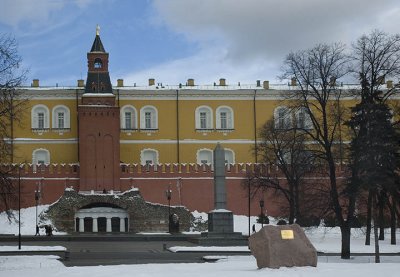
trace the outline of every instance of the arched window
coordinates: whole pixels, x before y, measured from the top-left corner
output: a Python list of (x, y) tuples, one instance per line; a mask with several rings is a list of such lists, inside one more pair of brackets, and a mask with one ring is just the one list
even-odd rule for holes
[(41, 129), (39, 130), (48, 129), (49, 127), (49, 110), (47, 106), (43, 105), (37, 105), (32, 108), (31, 113), (31, 128), (34, 129)]
[(141, 164), (144, 165), (155, 165), (159, 164), (159, 155), (157, 150), (151, 149), (143, 149), (141, 152)]
[(53, 108), (52, 113), (52, 128), (61, 130), (64, 129), (69, 129), (70, 127), (70, 112), (69, 108), (63, 105), (58, 105)]
[(157, 109), (153, 106), (144, 106), (140, 111), (140, 128), (143, 129), (151, 130), (158, 129), (158, 113)]
[(225, 163), (229, 165), (235, 163), (235, 154), (233, 150), (225, 148), (224, 151), (225, 149)]
[(276, 129), (285, 129), (290, 128), (291, 124), (291, 114), (289, 109), (285, 106), (279, 106), (281, 107), (277, 107), (274, 111), (274, 124)]
[(296, 124), (297, 128), (306, 129), (312, 129), (312, 122), (309, 114), (306, 108), (304, 107), (300, 107), (296, 112), (295, 117), (296, 115)]
[(102, 60), (100, 58), (96, 58), (94, 61), (94, 67), (95, 69), (99, 69), (102, 68)]
[(137, 129), (137, 114), (136, 110), (133, 106), (129, 105), (126, 105), (122, 107), (120, 114), (120, 121), (121, 125), (120, 125), (122, 130), (133, 130)]
[(221, 106), (217, 108), (216, 113), (216, 128), (224, 130), (225, 129), (233, 129), (234, 127), (234, 116), (233, 111), (230, 107), (226, 106)]
[(213, 151), (209, 149), (201, 149), (197, 151), (197, 164), (212, 164), (213, 162)]
[(212, 109), (210, 107), (206, 106), (201, 106), (197, 108), (195, 112), (195, 123), (196, 129), (201, 130), (208, 130), (213, 129)]
[(50, 162), (50, 154), (48, 150), (40, 148), (33, 151), (32, 156), (32, 163), (33, 165), (44, 164), (49, 164)]

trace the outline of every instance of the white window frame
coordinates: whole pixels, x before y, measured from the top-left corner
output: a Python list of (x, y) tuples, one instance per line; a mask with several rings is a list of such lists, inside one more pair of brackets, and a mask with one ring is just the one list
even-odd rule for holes
[[(206, 106), (200, 106), (196, 108), (195, 113), (195, 126), (196, 130), (212, 130), (213, 128), (213, 111), (210, 107)], [(204, 113), (206, 114), (206, 126), (202, 126), (201, 119), (201, 114)]]
[(153, 165), (158, 165), (159, 163), (159, 152), (155, 149), (148, 148), (141, 150), (140, 158), (141, 160), (141, 165), (148, 165), (147, 161), (147, 157), (145, 157), (147, 152), (150, 153), (152, 153), (154, 155), (155, 159), (152, 164)]
[[(129, 131), (130, 130), (136, 130), (137, 128), (137, 111), (135, 107), (131, 105), (126, 105), (122, 107), (120, 113), (120, 127), (121, 129)], [(126, 122), (125, 112), (131, 112), (131, 128), (129, 129), (127, 129)]]
[[(140, 129), (143, 130), (158, 130), (158, 110), (153, 106), (148, 105), (143, 107), (142, 107), (140, 111)], [(149, 129), (146, 125), (146, 113), (149, 112), (151, 113), (151, 125)]]
[[(46, 129), (50, 128), (49, 119), (49, 115), (50, 113), (48, 107), (42, 104), (40, 104), (32, 107), (31, 112), (31, 128), (34, 129)], [(39, 120), (38, 115), (39, 113), (43, 113), (44, 115), (44, 124), (43, 128), (39, 128)]]
[[(231, 107), (227, 106), (221, 106), (217, 108), (216, 113), (216, 129), (223, 130), (230, 130), (234, 129), (234, 115), (233, 110)], [(223, 128), (222, 124), (222, 120), (221, 113), (222, 113), (225, 112), (226, 114), (226, 128)]]
[(34, 165), (38, 165), (38, 157), (37, 157), (39, 152), (43, 152), (46, 157), (44, 163), (45, 165), (50, 164), (50, 153), (47, 149), (41, 148), (37, 149), (35, 149), (32, 153), (32, 164)]
[[(229, 164), (235, 164), (235, 153), (232, 149), (228, 148), (224, 148), (225, 154), (225, 164), (231, 165)], [(228, 155), (230, 154), (232, 158), (232, 159), (230, 162), (228, 158), (227, 160), (227, 153), (229, 153)]]
[[(274, 109), (274, 125), (275, 129), (285, 129), (290, 128), (292, 122), (292, 118), (291, 111), (288, 107), (284, 106), (280, 106)], [(280, 113), (284, 112), (283, 113), (283, 114)]]
[(212, 165), (213, 163), (213, 150), (205, 148), (201, 148), (203, 149), (199, 149), (196, 154), (196, 160), (198, 165), (200, 165), (204, 164), (203, 159), (201, 156), (202, 153), (207, 153), (207, 156), (208, 154), (210, 159), (206, 164), (208, 165)]
[[(304, 107), (300, 107), (296, 112), (295, 114), (296, 118), (296, 127), (298, 128), (305, 129), (309, 129), (307, 130), (313, 129), (313, 126), (311, 118), (306, 108)], [(303, 121), (303, 126), (301, 126), (300, 121), (300, 115), (303, 114), (303, 118), (304, 122)]]
[[(68, 107), (64, 105), (56, 105), (52, 110), (52, 128), (57, 129), (70, 129), (70, 111)], [(60, 112), (64, 113), (64, 126), (62, 127), (59, 126), (59, 116), (58, 116)]]

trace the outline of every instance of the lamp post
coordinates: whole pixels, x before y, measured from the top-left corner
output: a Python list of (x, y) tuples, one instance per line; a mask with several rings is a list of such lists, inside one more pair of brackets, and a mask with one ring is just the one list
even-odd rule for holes
[(36, 223), (35, 227), (37, 228), (38, 224), (38, 203), (40, 196), (40, 192), (39, 190), (35, 190), (35, 195), (36, 211)]
[(20, 251), (21, 247), (21, 168), (19, 164), (18, 169), (18, 211), (19, 209), (18, 216), (18, 248)]
[(170, 215), (170, 205), (172, 190), (170, 189), (170, 185), (169, 183), (168, 189), (165, 191), (166, 197), (168, 201), (168, 229), (169, 233), (171, 232), (171, 228)]
[(251, 220), (251, 190), (250, 183), (248, 183), (248, 234), (249, 238), (251, 234), (250, 230)]
[(259, 202), (261, 213), (260, 212), (261, 220), (262, 227), (263, 229), (264, 215), (263, 211), (264, 205), (264, 201), (262, 198)]

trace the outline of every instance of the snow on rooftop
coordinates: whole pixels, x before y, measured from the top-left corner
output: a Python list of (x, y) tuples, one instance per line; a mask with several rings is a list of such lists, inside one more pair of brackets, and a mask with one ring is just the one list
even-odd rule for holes
[[(228, 84), (224, 86), (210, 84), (187, 86), (189, 85), (163, 85), (155, 85), (147, 86), (149, 85), (120, 86), (113, 86), (114, 90), (177, 90), (256, 90), (260, 90), (264, 89), (263, 86), (259, 86), (256, 84)], [(45, 86), (35, 87), (27, 86), (20, 89), (33, 90), (84, 90), (84, 87), (70, 86)], [(293, 86), (289, 84), (269, 84), (269, 90), (298, 90), (301, 88), (298, 86)], [(340, 84), (335, 88), (346, 90), (356, 89), (360, 89), (360, 84)], [(85, 96), (99, 96), (110, 97), (114, 94), (108, 93), (85, 93)], [(387, 89), (387, 84), (383, 84), (380, 89)]]

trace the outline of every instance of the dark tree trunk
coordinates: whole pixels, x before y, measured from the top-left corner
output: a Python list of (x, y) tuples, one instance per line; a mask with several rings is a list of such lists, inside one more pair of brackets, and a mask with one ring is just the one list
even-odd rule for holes
[(295, 213), (295, 206), (294, 191), (294, 187), (292, 183), (290, 184), (289, 185), (289, 224), (293, 224), (294, 223)]
[(378, 221), (379, 229), (379, 240), (384, 240), (384, 226), (385, 228), (384, 216), (385, 198), (386, 198), (384, 192), (381, 192), (379, 195), (378, 208), (379, 206), (379, 217)]
[(396, 245), (396, 201), (395, 197), (391, 196), (392, 202), (389, 208), (390, 208), (391, 222), (390, 221), (391, 229), (391, 243), (392, 245)]
[(375, 193), (373, 196), (373, 216), (374, 222), (373, 226), (374, 230), (374, 236), (375, 254), (375, 263), (380, 263), (379, 243), (378, 234), (378, 227), (376, 223), (378, 218), (378, 214), (377, 209), (378, 209), (376, 201), (377, 201), (376, 199), (377, 195)]
[(372, 212), (372, 193), (370, 190), (368, 193), (367, 211), (366, 228), (366, 234), (365, 245), (370, 245), (371, 226)]
[(294, 223), (295, 213), (295, 206), (293, 197), (290, 198), (289, 215), (289, 224), (293, 224)]
[(296, 219), (297, 219), (301, 218), (300, 205), (299, 187), (297, 184), (294, 189), (295, 205), (295, 215)]
[(351, 229), (349, 225), (350, 224), (345, 223), (344, 225), (340, 227), (342, 240), (341, 249), (341, 258), (344, 259), (350, 259), (350, 245)]

